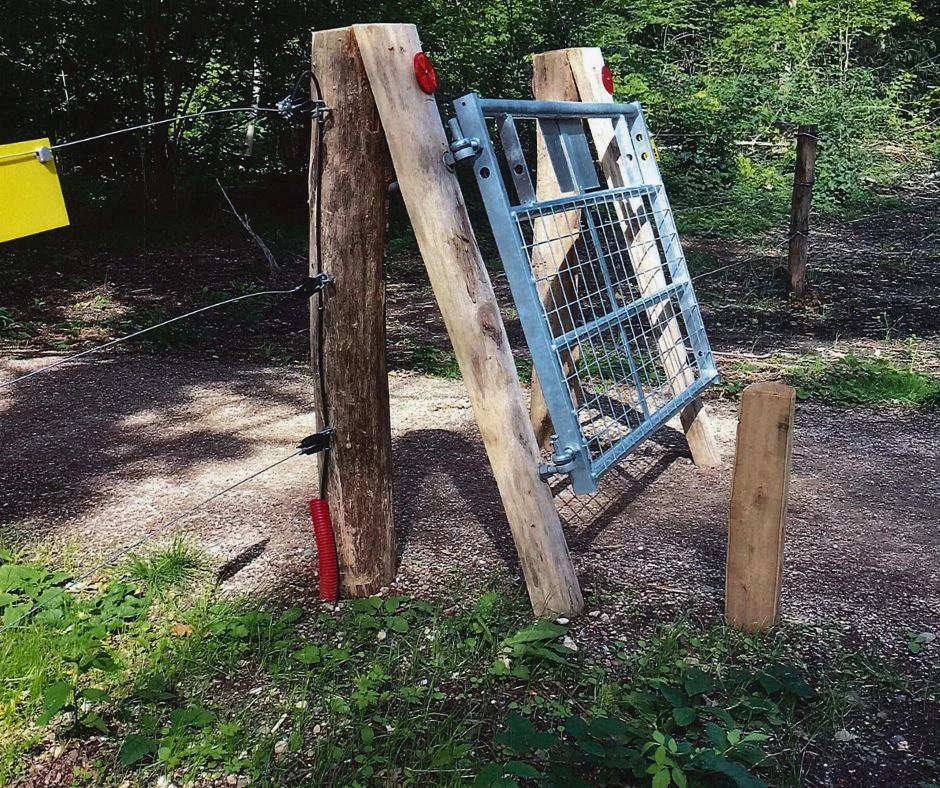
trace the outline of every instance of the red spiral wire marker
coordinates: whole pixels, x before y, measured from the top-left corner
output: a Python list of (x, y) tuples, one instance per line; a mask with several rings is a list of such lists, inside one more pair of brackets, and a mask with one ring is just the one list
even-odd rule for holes
[(435, 93), (438, 87), (438, 78), (433, 64), (428, 56), (425, 52), (422, 51), (415, 54), (413, 62), (414, 70), (420, 89), (426, 94), (431, 95)]
[(328, 505), (323, 498), (314, 498), (309, 501), (309, 507), (317, 549), (318, 559), (319, 597), (324, 600), (336, 602), (338, 594), (338, 569), (335, 542)]
[(614, 81), (611, 69), (605, 64), (604, 64), (601, 71), (602, 84), (606, 91), (612, 95), (614, 92)]

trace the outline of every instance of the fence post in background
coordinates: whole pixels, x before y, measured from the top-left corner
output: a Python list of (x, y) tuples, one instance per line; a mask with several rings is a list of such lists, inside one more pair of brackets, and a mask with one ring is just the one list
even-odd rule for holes
[(455, 352), (509, 522), (535, 615), (579, 614), (583, 608), (583, 600), (549, 486), (540, 480), (537, 468), (540, 455), (493, 288), (474, 235), (457, 176), (446, 168), (442, 158), (449, 148), (435, 99), (420, 90), (415, 73), (415, 57), (422, 49), (415, 26), (403, 24), (367, 24), (352, 27), (385, 133), (400, 190), (408, 211), (429, 277)]
[[(392, 504), (391, 438), (386, 353), (384, 255), (388, 183), (393, 179), (384, 134), (351, 28), (313, 33), (312, 58), (330, 113), (325, 129), (321, 191), (312, 176), (310, 187), (311, 223), (311, 274), (319, 267), (335, 281), (327, 288), (322, 316), (312, 300), (311, 323), (312, 361), (316, 377), (322, 376), (327, 402), (321, 402), (320, 385), (315, 386), (319, 424), (335, 428), (328, 457), (319, 461), (328, 463), (326, 490), (321, 491), (330, 507), (336, 542), (341, 597), (368, 596), (394, 581), (396, 556)], [(322, 259), (318, 261), (314, 235), (318, 200), (322, 219), (320, 243)], [(316, 130), (312, 144), (314, 159), (317, 151)], [(318, 347), (322, 335), (322, 358)]]
[[(625, 235), (635, 248), (630, 260), (642, 295), (662, 290), (666, 285), (660, 257), (654, 242), (655, 235), (641, 200), (625, 200), (626, 210), (619, 210), (619, 219)], [(677, 394), (689, 385), (691, 376), (680, 328), (671, 307), (667, 305), (648, 312), (663, 364)], [(579, 99), (584, 102), (609, 103), (614, 99), (605, 86), (603, 76), (604, 60), (600, 49), (595, 46), (563, 50), (556, 54), (564, 54), (565, 58), (556, 58), (549, 62), (570, 72), (573, 76)], [(680, 411), (680, 419), (695, 465), (702, 467), (716, 467), (721, 465), (721, 458), (711, 421), (702, 399), (697, 397)], [(613, 124), (609, 119), (589, 119), (588, 124), (609, 188), (615, 188), (624, 185), (621, 155), (615, 136)]]
[(797, 297), (804, 295), (806, 288), (806, 271), (808, 252), (809, 219), (817, 146), (817, 125), (799, 125), (797, 136), (796, 161), (792, 196), (789, 235), (788, 268), (789, 290)]
[(752, 632), (774, 626), (778, 622), (783, 552), (791, 460), (795, 391), (792, 387), (777, 383), (763, 382), (747, 386), (741, 397), (728, 532), (725, 614), (729, 625), (740, 630)]

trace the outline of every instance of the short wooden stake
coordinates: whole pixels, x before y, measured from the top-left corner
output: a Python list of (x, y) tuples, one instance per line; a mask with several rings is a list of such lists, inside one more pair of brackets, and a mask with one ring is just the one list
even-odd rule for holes
[(449, 147), (434, 97), (421, 93), (414, 72), (414, 56), (422, 49), (415, 26), (400, 24), (354, 25), (354, 34), (384, 130), (401, 192), (470, 397), (520, 559), (532, 607), (537, 616), (581, 613), (583, 601), (550, 489), (538, 476), (539, 453), (494, 292), (477, 244), (456, 175), (449, 171), (441, 159)]
[[(313, 33), (312, 63), (331, 111), (324, 137), (322, 193), (317, 194), (315, 181), (311, 183), (311, 229), (319, 199), (322, 215), (322, 270), (335, 280), (328, 288), (323, 315), (323, 369), (318, 368), (319, 315), (315, 298), (311, 314), (314, 372), (323, 377), (327, 394), (327, 413), (318, 400), (319, 422), (335, 428), (328, 460), (327, 497), (336, 539), (341, 597), (370, 596), (395, 579), (395, 537), (392, 507), (391, 438), (386, 354), (384, 256), (387, 190), (392, 171), (383, 131), (351, 28)], [(317, 271), (316, 246), (311, 234), (311, 272)], [(319, 384), (313, 387), (319, 400)]]
[[(543, 68), (559, 69), (572, 74), (579, 99), (585, 102), (609, 103), (613, 100), (603, 84), (602, 73), (604, 62), (600, 49), (595, 47), (568, 48), (535, 57)], [(641, 294), (657, 292), (667, 286), (658, 252), (655, 246), (649, 221), (639, 221), (646, 214), (640, 200), (628, 201), (627, 208), (619, 218), (626, 236), (632, 239), (638, 251), (634, 260), (631, 256)], [(677, 320), (670, 304), (650, 311), (649, 318), (656, 337), (662, 360), (676, 394), (683, 392), (693, 380)], [(680, 411), (680, 420), (695, 464), (701, 467), (716, 467), (721, 465), (721, 457), (707, 411), (701, 399), (697, 398)], [(588, 124), (609, 188), (615, 188), (624, 185), (618, 147), (615, 140), (613, 125), (609, 119), (592, 119)], [(563, 76), (557, 75), (554, 80), (563, 84)]]
[(817, 148), (817, 125), (802, 125), (798, 127), (795, 171), (791, 205), (790, 232), (788, 260), (789, 290), (797, 297), (804, 295), (806, 290), (806, 273), (808, 250), (809, 219)]
[(741, 398), (728, 533), (725, 612), (727, 623), (737, 629), (752, 632), (775, 626), (779, 615), (782, 565), (791, 458), (795, 393), (794, 388), (778, 383), (761, 382), (750, 385), (744, 391)]

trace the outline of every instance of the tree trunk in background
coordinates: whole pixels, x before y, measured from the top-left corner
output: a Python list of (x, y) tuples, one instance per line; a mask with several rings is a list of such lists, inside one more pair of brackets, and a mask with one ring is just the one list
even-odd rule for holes
[[(148, 203), (159, 219), (171, 218), (175, 213), (176, 206), (175, 193), (175, 179), (170, 152), (169, 123), (150, 128), (148, 144)], [(158, 0), (147, 0), (144, 5), (145, 34), (147, 41), (147, 66), (150, 95), (150, 120), (162, 120), (168, 116), (166, 93), (166, 46), (167, 26)]]

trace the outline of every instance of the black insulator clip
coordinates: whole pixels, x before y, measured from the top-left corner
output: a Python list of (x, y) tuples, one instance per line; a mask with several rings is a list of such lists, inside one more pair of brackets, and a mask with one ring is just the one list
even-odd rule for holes
[(308, 276), (301, 279), (293, 290), (298, 294), (309, 298), (323, 290), (325, 286), (333, 281), (327, 274), (320, 273), (315, 276)]
[(319, 121), (324, 119), (330, 111), (323, 100), (304, 97), (287, 96), (276, 104), (276, 108), (281, 116), (290, 122), (296, 124), (302, 124), (308, 119), (313, 118)]
[(328, 427), (316, 433), (310, 435), (306, 437), (298, 444), (297, 448), (301, 450), (301, 454), (306, 455), (312, 455), (329, 449), (330, 440), (334, 431), (332, 427)]

